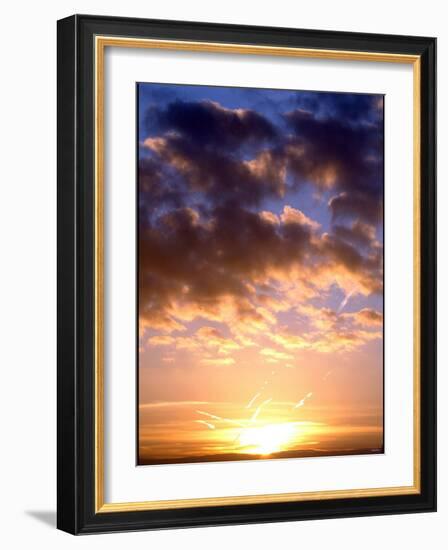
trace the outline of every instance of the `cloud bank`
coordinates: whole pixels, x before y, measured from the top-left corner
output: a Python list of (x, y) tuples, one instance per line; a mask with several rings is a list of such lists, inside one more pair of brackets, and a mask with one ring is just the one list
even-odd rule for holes
[[(380, 96), (351, 94), (296, 92), (274, 101), (275, 94), (254, 89), (253, 100), (247, 90), (243, 106), (229, 106), (238, 99), (238, 93), (228, 88), (221, 101), (194, 98), (194, 87), (182, 86), (161, 101), (156, 85), (141, 85), (138, 187), (139, 195), (139, 320), (142, 345), (195, 354), (204, 366), (226, 366), (238, 364), (238, 351), (252, 346), (263, 360), (272, 362), (291, 361), (296, 352), (350, 352), (382, 336), (382, 320), (383, 264), (382, 229), (383, 193), (383, 102)], [(358, 310), (338, 312), (339, 300), (348, 295), (359, 304)]]

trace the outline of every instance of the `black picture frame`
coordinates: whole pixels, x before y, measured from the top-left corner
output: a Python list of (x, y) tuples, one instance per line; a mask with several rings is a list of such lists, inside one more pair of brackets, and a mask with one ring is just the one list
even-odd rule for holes
[[(58, 128), (58, 272), (58, 305), (57, 460), (57, 528), (73, 534), (314, 519), (436, 511), (436, 170), (436, 38), (261, 27), (77, 15), (58, 21)], [(421, 222), (420, 287), (420, 427), (420, 492), (416, 494), (358, 497), (349, 498), (150, 510), (97, 512), (95, 508), (95, 344), (94, 339), (95, 325), (95, 238), (95, 147), (94, 40), (97, 35), (251, 45), (412, 55), (420, 57), (420, 216)]]

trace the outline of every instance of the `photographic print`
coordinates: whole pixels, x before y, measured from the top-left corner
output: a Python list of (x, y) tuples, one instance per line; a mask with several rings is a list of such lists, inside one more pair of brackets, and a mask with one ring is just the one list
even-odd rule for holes
[(57, 159), (58, 163), (57, 527), (71, 534), (81, 534), (273, 522), (436, 511), (436, 38), (85, 15), (74, 15), (58, 21)]
[(384, 100), (383, 95), (150, 83), (137, 84), (138, 319), (138, 465), (371, 454), (384, 452), (383, 407), (383, 244)]

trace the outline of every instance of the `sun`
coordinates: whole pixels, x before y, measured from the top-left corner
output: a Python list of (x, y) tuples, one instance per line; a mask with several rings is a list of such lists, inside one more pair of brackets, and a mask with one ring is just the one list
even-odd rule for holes
[(297, 425), (293, 423), (284, 423), (282, 424), (269, 424), (257, 427), (250, 427), (243, 429), (239, 437), (240, 450), (250, 454), (267, 455), (286, 449), (291, 442), (295, 437), (297, 430)]

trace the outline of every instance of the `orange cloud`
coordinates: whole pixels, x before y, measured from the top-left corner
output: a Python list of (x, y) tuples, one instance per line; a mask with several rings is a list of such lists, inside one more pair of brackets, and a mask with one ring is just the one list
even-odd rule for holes
[(226, 358), (205, 358), (201, 360), (201, 363), (208, 366), (229, 366), (235, 364), (235, 360), (232, 358), (228, 357)]
[(301, 211), (288, 205), (286, 205), (283, 210), (283, 212), (280, 217), (281, 221), (285, 224), (291, 223), (300, 225), (309, 226), (312, 230), (317, 231), (321, 226), (321, 224), (313, 220), (307, 216)]
[(176, 340), (176, 339), (170, 336), (164, 335), (157, 335), (159, 336), (154, 336), (148, 339), (148, 343), (151, 345), (156, 346), (167, 346), (173, 344)]
[(381, 313), (374, 310), (370, 308), (365, 308), (353, 314), (347, 314), (354, 316), (357, 323), (371, 327), (375, 327), (382, 326), (383, 320), (383, 316)]
[[(270, 336), (273, 342), (287, 350), (312, 350), (326, 353), (338, 351), (350, 351), (370, 341), (382, 338), (382, 330), (377, 329), (382, 326), (382, 314), (372, 309), (366, 308), (356, 312), (348, 313), (339, 313), (327, 307), (318, 307), (309, 303), (296, 307), (299, 314), (308, 322), (309, 328), (299, 335), (287, 330), (282, 330)], [(372, 329), (377, 330), (365, 330), (365, 327)]]
[(260, 354), (268, 358), (278, 360), (291, 360), (295, 357), (287, 353), (276, 350), (272, 348), (262, 348), (264, 349), (260, 350)]
[(276, 334), (271, 335), (271, 339), (277, 344), (283, 347), (288, 350), (297, 350), (306, 349), (310, 348), (310, 342), (306, 340), (303, 336), (297, 334), (293, 334), (285, 332), (281, 332)]

